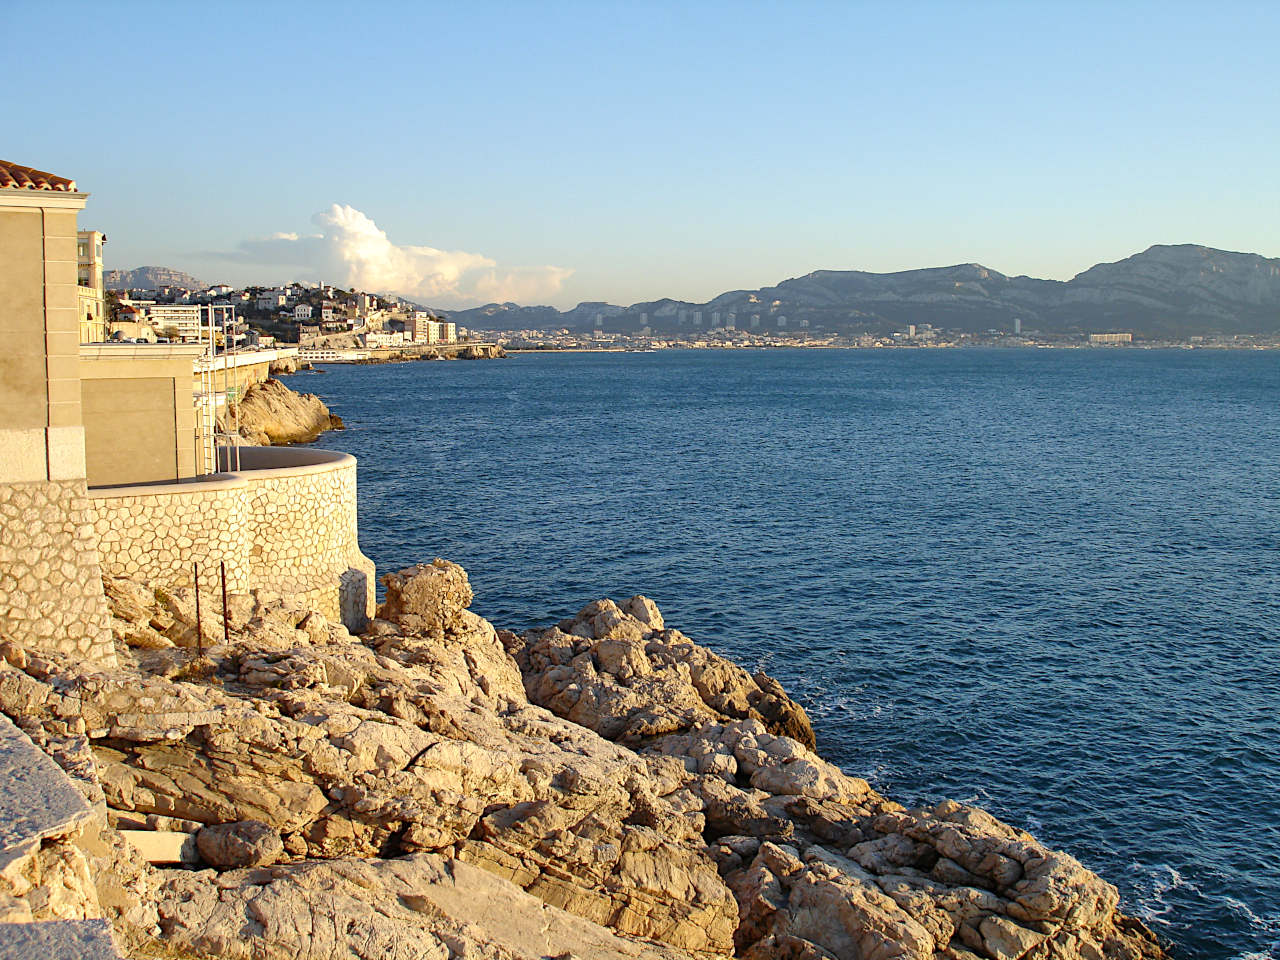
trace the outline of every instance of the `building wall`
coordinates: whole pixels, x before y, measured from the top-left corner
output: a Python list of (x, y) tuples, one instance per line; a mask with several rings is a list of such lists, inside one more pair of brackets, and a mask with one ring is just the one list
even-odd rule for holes
[(115, 660), (96, 547), (88, 523), (80, 384), (76, 217), (86, 197), (79, 193), (0, 188), (0, 336), (6, 347), (0, 354), (0, 604), (0, 636), (35, 650), (63, 653), (112, 664)]
[(80, 343), (93, 343), (106, 341), (108, 335), (103, 276), (102, 245), (105, 241), (105, 235), (98, 231), (78, 231), (77, 238), (78, 317), (80, 328)]
[(89, 481), (95, 486), (130, 483), (175, 481), (184, 475), (190, 477), (189, 461), (194, 458), (194, 436), (186, 438), (184, 446), (188, 455), (188, 470), (183, 470), (178, 454), (179, 441), (176, 428), (175, 382), (172, 378), (153, 377), (107, 380), (85, 380), (82, 385), (86, 451), (86, 465)]
[(348, 455), (314, 449), (241, 447), (241, 471), (191, 483), (90, 491), (91, 513), (105, 575), (135, 577), (174, 587), (191, 584), (193, 562), (200, 563), (202, 588), (218, 589), (218, 563), (226, 562), (229, 591), (263, 588), (300, 601), (353, 629), (361, 629), (373, 611), (374, 583), (373, 564), (358, 550), (355, 460)]
[(0, 354), (0, 409), (5, 413), (0, 442), (6, 454), (0, 463), (0, 482), (74, 479), (84, 476), (78, 371), (79, 328), (76, 271), (76, 211), (84, 200), (49, 199), (45, 203), (74, 203), (69, 209), (36, 207), (31, 197), (19, 197), (30, 205), (10, 206), (12, 196), (37, 192), (7, 189), (0, 192), (0, 333), (7, 347)]
[(90, 486), (178, 481), (196, 475), (196, 418), (193, 395), (192, 364), (200, 348), (180, 345), (154, 345), (114, 344), (87, 346), (81, 351), (80, 365), (87, 478)]
[(43, 218), (40, 209), (0, 210), (0, 334), (7, 345), (0, 353), (0, 409), (5, 410), (5, 428), (42, 431), (47, 425), (45, 326), (43, 306), (44, 267), (43, 260)]

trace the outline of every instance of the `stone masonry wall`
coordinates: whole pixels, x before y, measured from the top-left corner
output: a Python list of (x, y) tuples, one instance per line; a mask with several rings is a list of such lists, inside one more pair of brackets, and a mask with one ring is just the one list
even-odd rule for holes
[(200, 482), (116, 491), (105, 489), (90, 491), (93, 522), (105, 574), (143, 578), (161, 585), (182, 586), (191, 584), (193, 562), (199, 563), (201, 587), (213, 599), (219, 589), (219, 562), (226, 564), (228, 590), (241, 592), (259, 587), (304, 602), (353, 629), (362, 629), (373, 608), (374, 565), (359, 552), (356, 500), (356, 462), (346, 455), (325, 464), (306, 463), (294, 473), (287, 468), (246, 469)]
[(0, 484), (0, 637), (30, 648), (68, 653), (106, 664), (115, 664), (114, 650), (84, 479), (58, 481)]
[(186, 586), (192, 583), (193, 563), (198, 564), (201, 590), (211, 596), (220, 589), (219, 563), (225, 561), (228, 591), (245, 592), (250, 588), (248, 553), (243, 544), (247, 509), (244, 484), (225, 479), (220, 485), (192, 485), (189, 492), (172, 485), (158, 493), (110, 496), (108, 490), (92, 492), (90, 501), (103, 574), (107, 576), (126, 576), (172, 587)]
[[(372, 566), (359, 552), (356, 500), (356, 475), (353, 463), (352, 468), (293, 477), (268, 476), (254, 482), (249, 490), (246, 532), (252, 547), (249, 556), (249, 581), (285, 595), (311, 594), (321, 589), (318, 608), (331, 618), (341, 615), (343, 606), (357, 601), (356, 590), (347, 582), (363, 575), (371, 587), (373, 580)], [(323, 589), (336, 581), (340, 587), (339, 593), (329, 597)], [(344, 601), (343, 590), (353, 595)]]

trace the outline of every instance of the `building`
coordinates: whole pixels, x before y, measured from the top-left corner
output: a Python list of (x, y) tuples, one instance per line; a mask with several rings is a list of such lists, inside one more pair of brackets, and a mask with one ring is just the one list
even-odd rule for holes
[(307, 304), (296, 304), (293, 309), (293, 319), (298, 322), (301, 322), (310, 320), (313, 312), (311, 306)]
[(201, 338), (201, 328), (204, 309), (198, 304), (173, 304), (153, 303), (146, 306), (143, 312), (145, 321), (158, 331), (161, 337), (186, 343), (198, 342)]
[(365, 343), (368, 348), (386, 348), (402, 346), (406, 341), (405, 334), (401, 332), (371, 331), (365, 334)]
[(436, 318), (428, 312), (422, 311), (415, 311), (405, 320), (404, 338), (406, 342), (429, 344), (437, 342), (438, 335)]
[[(211, 355), (202, 344), (102, 343), (80, 345), (77, 216), (88, 198), (70, 179), (0, 160), (0, 329), (7, 341), (0, 363), (0, 517), (20, 519), (4, 523), (0, 544), (0, 635), (28, 649), (49, 650), (110, 665), (116, 661), (102, 576), (131, 576), (168, 588), (190, 585), (198, 562), (200, 584), (213, 595), (220, 563), (225, 563), (228, 589), (240, 593), (257, 586), (294, 598), (358, 630), (373, 611), (373, 569), (357, 544), (355, 461), (348, 455), (313, 449), (214, 447), (214, 434), (207, 426), (213, 380), (269, 365), (270, 356)], [(149, 304), (147, 310), (175, 308), (199, 314), (200, 306)]]
[(329, 323), (333, 321), (334, 317), (334, 304), (330, 302), (326, 302), (322, 304), (321, 311), (321, 317), (322, 323)]
[(108, 337), (103, 268), (102, 246), (106, 241), (106, 235), (97, 231), (77, 231), (77, 262), (78, 308), (80, 327), (80, 343), (104, 342)]
[[(114, 664), (113, 646), (96, 546), (89, 536), (84, 424), (81, 393), (77, 215), (88, 200), (72, 180), (0, 160), (0, 304), (0, 327), (7, 342), (0, 360), (0, 407), (5, 413), (0, 429), (0, 506), (6, 517), (32, 511), (18, 523), (5, 522), (0, 545), (0, 568), (13, 583), (0, 607), (0, 634), (19, 644), (40, 647), (53, 642), (66, 653)], [(48, 557), (64, 562), (56, 584), (50, 577)], [(30, 587), (17, 590), (25, 579)]]
[(1132, 333), (1099, 333), (1089, 335), (1089, 342), (1091, 345), (1124, 344), (1132, 343)]
[(363, 317), (378, 309), (378, 299), (366, 293), (360, 292), (355, 297), (355, 307), (357, 315)]
[(288, 298), (286, 294), (280, 291), (264, 291), (258, 295), (255, 301), (255, 307), (259, 310), (274, 310), (279, 308), (285, 306)]

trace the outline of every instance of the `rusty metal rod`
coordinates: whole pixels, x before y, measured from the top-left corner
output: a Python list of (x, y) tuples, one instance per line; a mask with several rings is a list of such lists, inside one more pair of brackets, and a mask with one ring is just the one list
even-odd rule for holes
[(227, 583), (226, 578), (225, 559), (220, 562), (220, 569), (222, 600), (222, 613), (224, 632), (224, 644), (229, 645), (229, 618), (227, 596)]
[(199, 576), (199, 570), (198, 563), (193, 562), (193, 579), (195, 594), (195, 604), (197, 639), (197, 654), (198, 658), (203, 656), (203, 637), (201, 612)]

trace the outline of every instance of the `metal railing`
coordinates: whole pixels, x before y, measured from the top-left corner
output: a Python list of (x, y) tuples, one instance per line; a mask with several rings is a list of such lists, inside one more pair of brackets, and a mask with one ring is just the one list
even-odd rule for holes
[[(195, 363), (200, 377), (200, 386), (194, 397), (197, 415), (196, 460), (200, 474), (211, 474), (219, 471), (219, 449), (227, 449), (228, 455), (224, 458), (231, 471), (239, 470), (239, 402), (242, 393), (229, 358), (235, 351), (236, 347), (228, 347), (219, 355), (217, 347), (217, 317), (220, 307), (211, 305), (203, 312), (208, 321), (201, 324), (199, 342), (204, 351)], [(218, 422), (218, 408), (220, 401), (224, 408), (222, 426)], [(233, 306), (231, 315), (234, 321)]]

